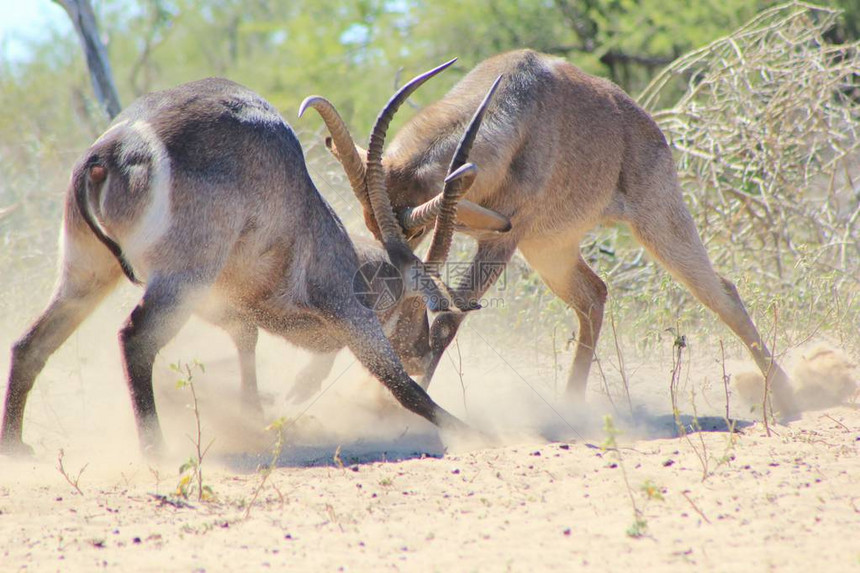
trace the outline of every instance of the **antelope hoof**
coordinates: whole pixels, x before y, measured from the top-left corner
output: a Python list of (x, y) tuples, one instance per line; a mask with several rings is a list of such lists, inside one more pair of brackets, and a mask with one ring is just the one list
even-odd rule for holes
[(15, 457), (25, 458), (34, 456), (34, 451), (32, 447), (19, 440), (11, 440), (7, 439), (0, 442), (0, 454)]
[(783, 424), (799, 420), (801, 417), (801, 411), (797, 406), (792, 395), (788, 400), (784, 398), (775, 400), (775, 403), (779, 421)]
[(242, 396), (242, 410), (244, 415), (256, 420), (262, 420), (263, 416), (263, 410), (261, 402), (256, 393), (253, 397), (249, 396)]
[(319, 391), (320, 386), (318, 385), (303, 383), (296, 383), (286, 396), (286, 400), (291, 403), (296, 405), (301, 404), (307, 401)]
[(578, 405), (582, 405), (586, 403), (586, 386), (584, 383), (576, 382), (569, 382), (564, 392), (563, 399), (566, 404), (577, 406)]
[(444, 443), (454, 450), (472, 450), (493, 447), (500, 445), (498, 438), (484, 432), (476, 429), (462, 422), (455, 424), (451, 424), (447, 423), (440, 426), (440, 432)]
[(169, 457), (163, 442), (158, 444), (150, 444), (145, 446), (141, 445), (141, 451), (146, 462), (157, 465), (167, 461), (168, 461)]
[(140, 437), (140, 449), (145, 459), (150, 462), (155, 463), (165, 460), (168, 456), (168, 452), (162, 435), (160, 430), (157, 431), (149, 429)]
[(773, 404), (778, 414), (778, 418), (781, 423), (787, 423), (793, 421), (799, 420), (801, 416), (801, 409), (799, 408), (795, 398), (795, 393), (791, 383), (786, 375), (780, 370), (771, 383)]

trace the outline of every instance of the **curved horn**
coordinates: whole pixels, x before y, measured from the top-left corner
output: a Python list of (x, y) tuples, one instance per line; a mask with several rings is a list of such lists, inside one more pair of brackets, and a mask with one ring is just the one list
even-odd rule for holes
[(477, 170), (473, 165), (465, 163), (473, 145), (485, 113), (496, 90), (502, 78), (501, 74), (496, 79), (487, 92), (474, 114), (456, 149), (449, 168), (449, 174), (446, 178), (435, 229), (430, 248), (427, 257), (427, 262), (444, 262), (447, 258), (452, 240), (456, 219), (457, 204), (473, 183)]
[(405, 249), (411, 254), (395, 216), (385, 188), (383, 167), (381, 162), (386, 132), (391, 120), (398, 109), (414, 91), (429, 79), (444, 70), (455, 62), (456, 58), (416, 77), (402, 87), (388, 102), (378, 116), (370, 137), (368, 148), (366, 175), (367, 188), (374, 215), (381, 231), (383, 243), (388, 251)]
[(407, 231), (427, 225), (436, 218), (441, 207), (443, 197), (443, 193), (440, 193), (428, 201), (418, 206), (407, 208), (400, 212), (398, 218), (403, 229)]
[[(509, 232), (512, 228), (510, 219), (502, 214), (462, 198), (458, 203), (457, 216), (458, 222), (468, 229), (504, 233)], [(403, 210), (398, 217), (403, 228), (407, 231), (417, 228), (423, 227), (436, 218), (440, 210), (443, 197), (442, 192), (439, 195), (419, 206)]]
[(432, 269), (424, 269), (406, 242), (390, 201), (385, 186), (382, 156), (387, 129), (395, 113), (414, 91), (429, 79), (441, 72), (455, 62), (456, 58), (414, 78), (395, 93), (378, 116), (371, 133), (367, 154), (366, 175), (366, 184), (373, 213), (382, 235), (382, 241), (391, 262), (403, 272), (407, 271), (419, 290), (424, 296), (428, 308), (433, 311), (448, 310), (457, 312), (470, 309), (458, 307), (450, 290)]
[(310, 107), (316, 110), (322, 118), (330, 134), (336, 151), (335, 155), (342, 165), (352, 188), (364, 212), (366, 224), (374, 235), (379, 239), (380, 235), (374, 216), (366, 185), (366, 172), (364, 163), (344, 121), (332, 103), (322, 96), (309, 96), (302, 102), (297, 116), (301, 118), (305, 111)]
[(478, 171), (474, 164), (467, 163), (446, 177), (436, 226), (429, 251), (425, 259), (425, 263), (444, 263), (447, 259), (452, 241), (458, 200), (468, 191), (474, 181)]
[(467, 227), (474, 230), (485, 231), (489, 231), (499, 233), (508, 233), (512, 228), (512, 224), (510, 219), (506, 216), (498, 212), (479, 205), (467, 200), (461, 200), (458, 204), (458, 220)]
[[(459, 142), (449, 167), (449, 173), (454, 172), (466, 162), (487, 107), (502, 78), (501, 74), (491, 86), (475, 113), (466, 131)], [(440, 211), (444, 196), (444, 191), (428, 201), (416, 207), (405, 209), (399, 216), (400, 222), (404, 229), (408, 230), (426, 225), (437, 216)], [(464, 200), (461, 204), (465, 211), (473, 212), (475, 216), (471, 219), (493, 217), (487, 213), (498, 215), (496, 224), (488, 223), (492, 228), (505, 231), (509, 229), (509, 221), (501, 215)]]

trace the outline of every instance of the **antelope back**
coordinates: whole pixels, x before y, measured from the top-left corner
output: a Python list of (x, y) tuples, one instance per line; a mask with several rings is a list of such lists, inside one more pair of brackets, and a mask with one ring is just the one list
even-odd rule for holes
[[(118, 245), (131, 271), (144, 281), (153, 272), (196, 272), (213, 267), (227, 283), (242, 283), (248, 294), (269, 292), (282, 277), (292, 277), (291, 284), (300, 291), (308, 281), (308, 274), (356, 262), (346, 233), (312, 183), (306, 169), (303, 154), (294, 132), (267, 102), (249, 90), (227, 80), (210, 78), (144, 96), (120, 115), (102, 137), (94, 143), (73, 171), (72, 185), (82, 196), (80, 212), (91, 215), (96, 230)], [(95, 166), (106, 169), (105, 180), (93, 176)], [(293, 292), (299, 303), (308, 293)]]
[(389, 190), (395, 208), (416, 205), (438, 193), (438, 183), (453, 154), (460, 131), (497, 75), (504, 75), (469, 157), (481, 170), (466, 198), (511, 217), (515, 232), (526, 220), (529, 226), (557, 227), (591, 223), (611, 209), (615, 190), (624, 186), (624, 177), (636, 178), (636, 170), (647, 172), (653, 160), (665, 161), (669, 154), (664, 137), (650, 117), (618, 87), (608, 81), (589, 75), (561, 59), (526, 50), (503, 54), (484, 61), (462, 79), (443, 99), (423, 109), (396, 134), (385, 158)]

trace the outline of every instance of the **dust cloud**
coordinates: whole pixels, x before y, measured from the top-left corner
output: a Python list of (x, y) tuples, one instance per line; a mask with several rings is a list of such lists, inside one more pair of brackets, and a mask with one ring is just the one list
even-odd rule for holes
[[(341, 352), (320, 393), (303, 404), (292, 404), (285, 397), (310, 355), (273, 336), (261, 335), (257, 356), (259, 390), (264, 408), (262, 419), (243, 412), (239, 396), (239, 369), (236, 352), (225, 332), (194, 318), (158, 356), (154, 372), (157, 405), (169, 452), (163, 466), (174, 469), (194, 452), (195, 420), (190, 391), (175, 386), (180, 377), (169, 365), (201, 362), (206, 369), (194, 373), (204, 446), (211, 444), (208, 460), (243, 474), (271, 462), (276, 435), (265, 428), (277, 420), (284, 420), (285, 444), (276, 461), (281, 467), (363, 463), (425, 457), (481, 447), (558, 441), (583, 442), (598, 446), (606, 439), (604, 419), (608, 414), (625, 439), (675, 437), (678, 431), (668, 394), (672, 358), (670, 352), (628, 360), (629, 400), (614, 362), (605, 356), (592, 370), (586, 404), (572, 404), (563, 397), (570, 352), (554, 363), (513, 342), (508, 332), (503, 339), (492, 334), (491, 323), (479, 315), (469, 319), (441, 363), (429, 391), (438, 403), (486, 435), (487, 441), (463, 442), (402, 409), (347, 351)], [(53, 462), (61, 448), (68, 459), (90, 464), (88, 471), (121, 474), (142, 461), (115, 335), (140, 294), (129, 285), (112, 294), (51, 359), (32, 390), (25, 417), (24, 440), (36, 449), (36, 459)], [(691, 427), (694, 419), (701, 429), (726, 430), (726, 391), (722, 381), (722, 366), (711, 356), (719, 350), (702, 343), (682, 370), (678, 392), (680, 420)], [(855, 376), (846, 357), (831, 347), (807, 349), (792, 365), (808, 408), (820, 394), (810, 390), (824, 379), (833, 379), (835, 402), (846, 400), (856, 391)], [(744, 419), (756, 416), (748, 378), (739, 373), (732, 388), (728, 416)], [(37, 313), (32, 302), (22, 306), (21, 316), (6, 316), (0, 331), (0, 347), (7, 349)], [(740, 355), (726, 361), (727, 372), (739, 372), (750, 364)], [(8, 349), (0, 355), (4, 383), (9, 366)]]

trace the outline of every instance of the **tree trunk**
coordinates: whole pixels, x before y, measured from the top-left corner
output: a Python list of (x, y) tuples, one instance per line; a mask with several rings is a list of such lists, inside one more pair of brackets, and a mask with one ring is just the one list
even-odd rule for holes
[(95, 17), (90, 0), (52, 0), (66, 10), (74, 25), (86, 57), (88, 67), (96, 97), (104, 111), (112, 120), (121, 110), (121, 106), (111, 70), (106, 48), (99, 36)]

